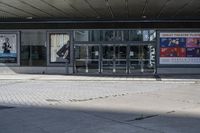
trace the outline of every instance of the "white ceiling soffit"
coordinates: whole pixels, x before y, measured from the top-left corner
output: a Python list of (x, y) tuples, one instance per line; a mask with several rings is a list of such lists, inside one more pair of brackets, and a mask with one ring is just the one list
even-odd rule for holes
[(0, 0), (0, 18), (6, 19), (7, 18), (24, 18), (22, 19), (29, 18), (37, 18), (52, 19), (56, 18), (75, 19), (129, 19), (133, 20), (142, 19), (156, 20), (169, 19), (173, 20), (176, 19), (195, 19), (200, 20), (200, 0)]

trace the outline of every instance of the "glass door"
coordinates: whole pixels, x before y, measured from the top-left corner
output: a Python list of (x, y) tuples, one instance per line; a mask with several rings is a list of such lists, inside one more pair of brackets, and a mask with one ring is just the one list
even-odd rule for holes
[(129, 72), (130, 74), (137, 73), (141, 72), (141, 68), (140, 55), (140, 47), (136, 45), (132, 45), (131, 47), (130, 45), (129, 58)]
[(131, 74), (148, 73), (153, 73), (155, 69), (155, 50), (154, 45), (147, 44), (143, 45), (144, 44), (140, 44), (138, 45), (130, 45), (129, 58), (129, 73)]
[(150, 45), (143, 45), (142, 49), (143, 55), (143, 72), (145, 73), (149, 73), (151, 74), (155, 72), (155, 46), (152, 44), (148, 44)]
[(102, 45), (102, 59), (101, 68), (101, 72), (106, 74), (113, 73), (114, 71), (114, 45), (112, 44), (108, 44), (106, 45)]
[(117, 73), (122, 74), (126, 74), (127, 72), (127, 45), (116, 45), (115, 48), (115, 58), (114, 69), (115, 67), (114, 71)]
[(87, 50), (87, 63), (86, 61), (87, 71), (89, 73), (99, 73), (100, 71), (100, 61), (98, 60), (100, 60), (99, 56), (100, 58), (99, 53), (99, 45), (88, 45)]
[(80, 45), (75, 45), (75, 69), (76, 73), (99, 73), (100, 71), (99, 53), (99, 45), (83, 44), (78, 44)]
[(155, 69), (155, 50), (154, 45), (148, 44), (129, 45), (127, 44), (101, 44), (103, 45), (95, 44), (75, 44), (75, 69), (76, 73), (81, 73), (96, 74), (100, 73), (105, 74), (134, 74), (153, 73)]
[(123, 44), (108, 44), (106, 45), (102, 45), (102, 61), (101, 72), (107, 74), (111, 73), (122, 74), (126, 74), (128, 69), (127, 68), (127, 45)]

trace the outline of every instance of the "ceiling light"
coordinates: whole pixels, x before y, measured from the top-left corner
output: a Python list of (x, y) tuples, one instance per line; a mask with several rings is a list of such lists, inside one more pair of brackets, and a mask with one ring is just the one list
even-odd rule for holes
[(26, 17), (26, 19), (33, 19), (33, 17), (29, 16), (30, 17)]
[(145, 19), (148, 17), (144, 15), (143, 14), (142, 18)]

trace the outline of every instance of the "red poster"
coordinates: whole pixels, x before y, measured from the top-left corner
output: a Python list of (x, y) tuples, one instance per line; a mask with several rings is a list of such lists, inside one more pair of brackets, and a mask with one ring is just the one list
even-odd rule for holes
[(160, 57), (186, 57), (186, 49), (184, 48), (161, 48), (160, 53)]

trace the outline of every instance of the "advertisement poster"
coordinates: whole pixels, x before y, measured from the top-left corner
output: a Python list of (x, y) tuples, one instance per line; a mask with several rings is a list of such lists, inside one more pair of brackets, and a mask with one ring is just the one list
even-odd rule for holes
[(187, 57), (200, 57), (200, 48), (187, 48)]
[(51, 57), (50, 61), (53, 63), (61, 63), (59, 62), (63, 63), (62, 62), (64, 63), (68, 61), (69, 61), (69, 54), (70, 56), (69, 52), (70, 50), (69, 35), (67, 34), (51, 34), (50, 37), (51, 41), (50, 45), (51, 53)]
[(160, 33), (160, 64), (200, 64), (200, 33), (194, 32), (170, 32), (166, 33)]
[(163, 47), (183, 47), (184, 48), (186, 44), (186, 39), (184, 38), (160, 38), (160, 46)]
[(191, 48), (195, 48), (193, 47), (197, 48), (200, 48), (200, 38), (187, 38), (186, 47)]
[(160, 55), (160, 57), (185, 57), (186, 56), (186, 52), (185, 48), (161, 48)]
[(0, 34), (0, 63), (16, 63), (17, 61), (17, 35), (15, 34)]

